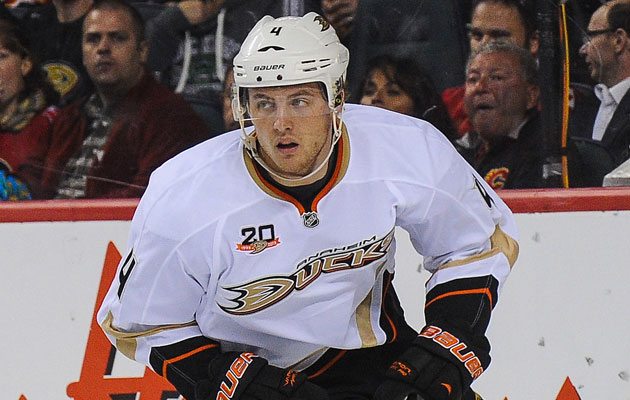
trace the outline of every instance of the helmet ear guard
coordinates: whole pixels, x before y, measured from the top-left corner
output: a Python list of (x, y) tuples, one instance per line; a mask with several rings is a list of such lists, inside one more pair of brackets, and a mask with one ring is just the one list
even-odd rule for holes
[(243, 99), (241, 99), (240, 91), (237, 85), (233, 85), (231, 89), (231, 104), (234, 121), (241, 121), (245, 119), (246, 111), (244, 104), (246, 104), (245, 98), (247, 95), (245, 88), (243, 91)]

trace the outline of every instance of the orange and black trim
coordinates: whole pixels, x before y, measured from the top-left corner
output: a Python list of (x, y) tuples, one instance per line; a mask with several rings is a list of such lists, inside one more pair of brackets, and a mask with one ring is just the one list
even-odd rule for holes
[(196, 384), (199, 380), (207, 378), (207, 371), (210, 360), (219, 355), (219, 344), (212, 340), (202, 336), (198, 336), (176, 343), (170, 345), (152, 348), (151, 351), (149, 361), (153, 369), (175, 386), (179, 393), (186, 398), (194, 398), (194, 389)]
[(402, 342), (399, 335), (399, 340), (379, 346), (366, 348), (346, 350), (342, 349), (330, 349), (313, 365), (304, 371), (311, 382), (331, 390), (337, 396), (330, 396), (337, 398), (347, 398), (349, 394), (353, 394), (352, 398), (361, 398), (370, 399), (374, 397), (374, 393), (383, 380), (386, 372), (389, 367), (409, 346), (412, 341)]
[(301, 215), (307, 212), (317, 212), (317, 206), (319, 202), (332, 188), (338, 184), (346, 173), (348, 168), (350, 153), (349, 140), (345, 124), (342, 129), (342, 134), (336, 145), (336, 158), (333, 170), (326, 184), (312, 198), (309, 202), (301, 202), (294, 196), (288, 193), (282, 186), (275, 183), (269, 178), (267, 173), (252, 159), (248, 152), (244, 148), (243, 153), (245, 164), (250, 175), (256, 184), (265, 192), (271, 196), (291, 203), (295, 206)]
[(394, 275), (385, 272), (384, 277), (384, 284), (383, 297), (381, 307), (381, 326), (387, 328), (392, 328), (388, 333), (387, 331), (388, 342), (394, 341), (397, 336), (397, 332), (396, 327), (392, 319), (389, 315), (386, 308), (385, 304), (385, 300), (387, 297), (390, 287), (393, 291), (392, 280)]
[(427, 322), (442, 320), (455, 321), (460, 325), (469, 327), (475, 334), (483, 335), (488, 325), (491, 313), (498, 299), (498, 281), (490, 275), (479, 277), (463, 278), (443, 283), (434, 287), (427, 293), (425, 305), (425, 318)]
[(308, 379), (314, 379), (322, 375), (340, 360), (347, 352), (347, 350), (335, 349), (331, 349), (324, 354), (313, 366), (309, 367), (306, 371)]
[(393, 275), (386, 271), (383, 277), (383, 299), (381, 308), (380, 325), (388, 337), (384, 345), (359, 349), (346, 350), (340, 349), (330, 349), (311, 366), (305, 370), (309, 379), (325, 381), (346, 373), (344, 371), (349, 363), (356, 369), (357, 359), (371, 362), (375, 360), (381, 360), (383, 364), (379, 366), (372, 366), (377, 369), (382, 369), (381, 374), (387, 368), (398, 354), (412, 341), (416, 338), (418, 333), (411, 328), (404, 319), (404, 313), (392, 283)]
[(402, 337), (402, 341), (409, 341), (418, 334), (406, 323), (404, 316), (404, 312), (392, 283), (394, 275), (386, 271), (383, 276), (383, 294), (380, 318), (380, 326), (387, 335), (387, 343), (395, 342)]

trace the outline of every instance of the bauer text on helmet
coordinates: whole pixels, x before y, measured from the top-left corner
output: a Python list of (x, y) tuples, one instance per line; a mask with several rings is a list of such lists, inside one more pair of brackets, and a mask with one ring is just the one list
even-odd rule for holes
[[(234, 61), (234, 88), (232, 102), (232, 109), (235, 121), (240, 123), (243, 134), (242, 138), (246, 149), (259, 164), (273, 175), (279, 178), (275, 169), (269, 166), (260, 156), (256, 138), (252, 133), (245, 130), (245, 120), (250, 119), (257, 128), (257, 121), (281, 118), (313, 117), (313, 112), (331, 114), (332, 130), (331, 144), (324, 159), (313, 171), (296, 180), (305, 180), (319, 173), (327, 163), (342, 132), (343, 88), (349, 57), (348, 49), (341, 44), (335, 31), (325, 19), (312, 11), (302, 17), (283, 17), (275, 19), (269, 16), (264, 17), (251, 29)], [(266, 98), (260, 108), (258, 103), (252, 110), (247, 93), (255, 89), (304, 85), (315, 83), (320, 84), (327, 106), (326, 111), (316, 107), (278, 107), (278, 101), (285, 103), (281, 98), (270, 102)]]
[(252, 29), (242, 45), (240, 51), (234, 60), (235, 85), (239, 88), (245, 88), (294, 85), (313, 82), (320, 82), (324, 85), (328, 102), (332, 109), (342, 102), (337, 100), (343, 87), (349, 58), (349, 53), (346, 47), (341, 44), (334, 30), (323, 17), (313, 12), (300, 17), (284, 17), (275, 19), (270, 16), (263, 17)]

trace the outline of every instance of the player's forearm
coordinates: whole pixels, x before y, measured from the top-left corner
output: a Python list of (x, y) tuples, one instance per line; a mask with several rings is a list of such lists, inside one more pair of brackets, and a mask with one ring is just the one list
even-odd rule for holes
[(471, 332), (471, 335), (480, 336), (484, 335), (490, 320), (491, 313), (498, 300), (498, 280), (491, 275), (477, 277), (457, 279), (437, 285), (427, 293), (425, 309), (425, 320), (427, 324), (438, 324), (446, 322), (450, 325), (454, 325)]
[(155, 347), (151, 349), (149, 360), (151, 368), (157, 373), (162, 376), (175, 386), (179, 392), (187, 399), (195, 399), (194, 393), (195, 387), (200, 380), (207, 378), (207, 373), (209, 362), (220, 353), (218, 343), (212, 340), (202, 336), (198, 336), (175, 343), (163, 346)]

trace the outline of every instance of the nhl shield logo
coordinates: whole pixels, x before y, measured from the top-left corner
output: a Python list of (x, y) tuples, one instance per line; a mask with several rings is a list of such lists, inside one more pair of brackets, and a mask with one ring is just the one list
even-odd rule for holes
[(317, 226), (318, 226), (319, 222), (318, 216), (316, 212), (312, 211), (308, 212), (306, 212), (302, 215), (304, 226), (309, 228), (313, 228)]

